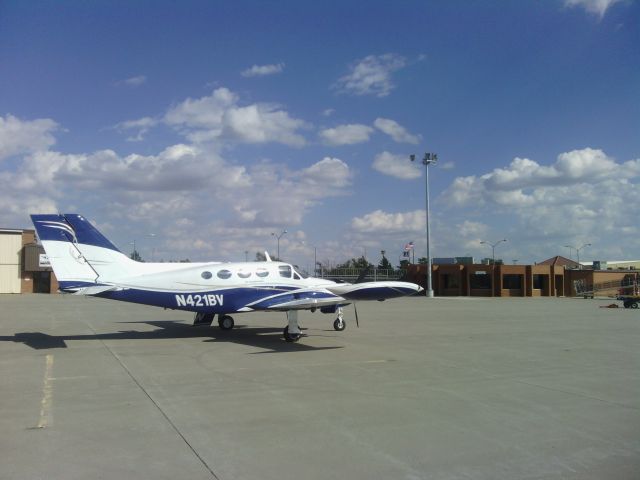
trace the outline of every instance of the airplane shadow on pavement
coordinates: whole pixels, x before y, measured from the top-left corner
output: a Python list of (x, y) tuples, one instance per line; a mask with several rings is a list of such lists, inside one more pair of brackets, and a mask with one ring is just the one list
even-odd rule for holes
[(298, 352), (325, 350), (343, 348), (342, 346), (322, 347), (311, 346), (304, 343), (305, 339), (303, 327), (303, 337), (298, 343), (288, 343), (284, 341), (281, 328), (266, 328), (262, 327), (250, 328), (240, 325), (236, 325), (233, 330), (224, 331), (216, 327), (206, 326), (195, 326), (177, 321), (148, 321), (144, 322), (125, 322), (150, 325), (158, 328), (150, 331), (127, 330), (109, 333), (103, 333), (76, 335), (51, 335), (40, 332), (25, 332), (17, 333), (12, 336), (0, 336), (0, 342), (10, 342), (21, 343), (34, 349), (40, 350), (62, 348), (68, 348), (66, 341), (97, 340), (101, 341), (120, 340), (148, 340), (202, 338), (204, 342), (230, 342), (264, 349), (265, 351), (252, 353)]

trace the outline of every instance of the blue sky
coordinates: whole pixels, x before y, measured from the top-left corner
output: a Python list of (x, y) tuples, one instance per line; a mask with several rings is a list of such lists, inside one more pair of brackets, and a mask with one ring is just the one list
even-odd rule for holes
[(280, 241), (281, 257), (310, 268), (315, 246), (318, 260), (336, 262), (364, 254), (376, 264), (383, 249), (395, 264), (406, 242), (415, 241), (417, 256), (425, 255), (424, 171), (407, 160), (410, 153), (438, 152), (439, 164), (430, 170), (432, 209), (432, 247), (434, 256), (489, 256), (492, 251), (479, 241), (509, 240), (497, 248), (497, 256), (523, 264), (570, 252), (564, 245), (593, 244), (582, 251), (581, 259), (640, 259), (640, 4), (631, 0), (551, 0), (543, 2), (408, 1), (396, 2), (143, 2), (32, 2), (0, 1), (0, 227), (29, 227), (28, 213), (79, 212), (91, 219), (124, 251), (134, 239), (144, 258), (239, 260), (260, 250), (276, 251), (274, 232), (289, 231)]

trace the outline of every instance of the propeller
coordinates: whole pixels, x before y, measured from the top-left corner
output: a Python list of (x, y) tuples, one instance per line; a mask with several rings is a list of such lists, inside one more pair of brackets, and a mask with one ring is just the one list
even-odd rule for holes
[(358, 317), (357, 308), (355, 303), (353, 303), (355, 315), (356, 323), (356, 324), (359, 329), (359, 321)]

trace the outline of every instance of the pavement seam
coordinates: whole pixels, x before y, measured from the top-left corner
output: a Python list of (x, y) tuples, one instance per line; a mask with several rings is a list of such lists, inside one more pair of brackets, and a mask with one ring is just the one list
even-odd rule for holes
[[(200, 455), (187, 439), (177, 426), (148, 392), (127, 367), (117, 354), (102, 340), (99, 341), (104, 347), (117, 361), (128, 375), (138, 387), (152, 403), (169, 424), (180, 437), (194, 455), (211, 475), (215, 480), (220, 480), (220, 478)], [(91, 325), (85, 322), (89, 329), (96, 335), (98, 335)]]

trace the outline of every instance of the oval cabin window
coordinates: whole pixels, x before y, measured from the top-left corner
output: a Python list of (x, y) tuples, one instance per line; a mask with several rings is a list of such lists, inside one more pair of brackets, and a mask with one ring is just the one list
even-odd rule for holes
[(269, 275), (269, 271), (267, 269), (261, 268), (256, 271), (256, 275), (259, 277), (263, 278), (268, 276)]
[(229, 270), (222, 270), (217, 273), (218, 278), (222, 279), (226, 279), (230, 278), (232, 274), (231, 273)]
[(201, 276), (202, 278), (207, 280), (212, 278), (212, 273), (208, 271), (203, 271), (201, 274)]

